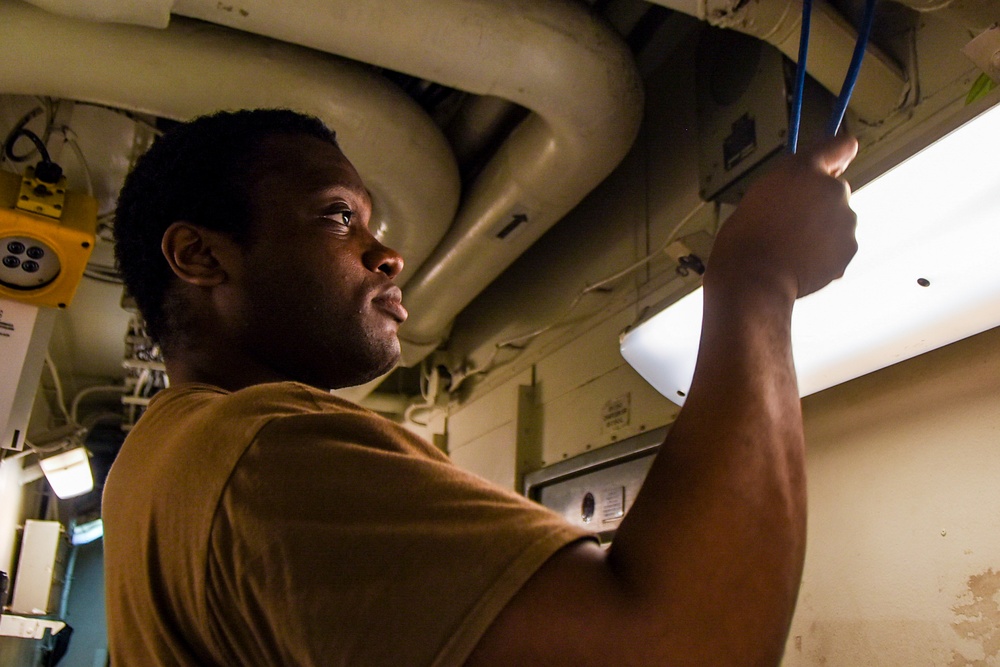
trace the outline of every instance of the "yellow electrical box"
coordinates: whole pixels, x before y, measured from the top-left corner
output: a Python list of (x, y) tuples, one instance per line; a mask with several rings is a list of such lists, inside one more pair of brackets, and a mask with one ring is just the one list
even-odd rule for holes
[(32, 169), (23, 178), (18, 174), (0, 171), (0, 297), (40, 306), (64, 308), (70, 304), (81, 279), (94, 246), (97, 223), (97, 201), (84, 193), (65, 192), (65, 178), (58, 183), (47, 187), (36, 180)]

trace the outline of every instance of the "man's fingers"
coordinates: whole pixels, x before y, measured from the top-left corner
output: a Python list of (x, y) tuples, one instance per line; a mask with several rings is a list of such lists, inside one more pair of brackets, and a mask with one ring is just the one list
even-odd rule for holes
[(809, 148), (805, 153), (805, 157), (820, 170), (836, 178), (840, 177), (850, 164), (858, 152), (858, 143), (855, 138), (847, 135), (841, 135), (823, 141)]

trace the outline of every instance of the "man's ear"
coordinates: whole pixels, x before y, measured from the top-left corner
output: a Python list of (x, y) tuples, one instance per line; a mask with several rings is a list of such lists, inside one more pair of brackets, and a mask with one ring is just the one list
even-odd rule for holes
[(171, 224), (164, 233), (161, 242), (161, 249), (174, 274), (183, 281), (196, 286), (207, 287), (218, 285), (226, 281), (228, 276), (224, 262), (219, 261), (230, 254), (226, 251), (235, 244), (227, 235), (184, 221), (179, 221)]

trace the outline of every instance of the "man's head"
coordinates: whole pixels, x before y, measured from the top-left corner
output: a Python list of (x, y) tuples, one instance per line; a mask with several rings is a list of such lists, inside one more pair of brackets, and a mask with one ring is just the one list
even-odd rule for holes
[(167, 355), (181, 357), (194, 349), (204, 358), (223, 358), (266, 370), (269, 379), (295, 379), (319, 386), (341, 386), (366, 381), (391, 368), (400, 355), (396, 329), (405, 316), (392, 280), (402, 267), (401, 257), (378, 242), (367, 229), (372, 204), (359, 176), (338, 148), (333, 133), (317, 119), (284, 110), (254, 110), (205, 116), (167, 132), (138, 163), (122, 189), (116, 220), (116, 254), (125, 283)]

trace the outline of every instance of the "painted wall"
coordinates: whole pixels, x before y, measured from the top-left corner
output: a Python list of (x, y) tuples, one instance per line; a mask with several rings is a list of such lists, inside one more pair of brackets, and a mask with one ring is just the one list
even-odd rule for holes
[(1000, 665), (1000, 329), (996, 329), (805, 399), (810, 494), (810, 537), (803, 585), (786, 655), (785, 665), (946, 665), (951, 667)]

